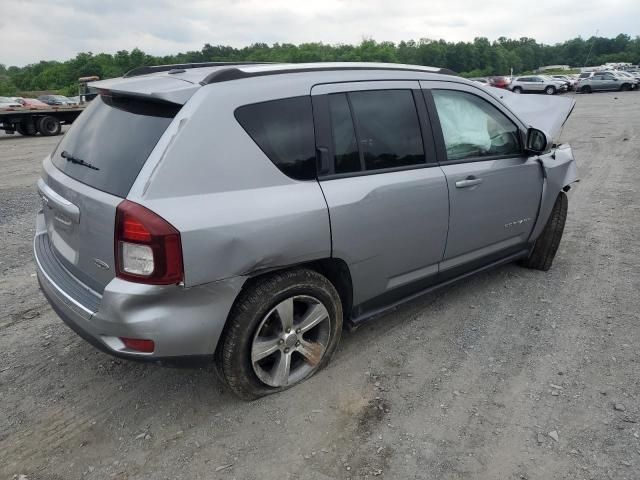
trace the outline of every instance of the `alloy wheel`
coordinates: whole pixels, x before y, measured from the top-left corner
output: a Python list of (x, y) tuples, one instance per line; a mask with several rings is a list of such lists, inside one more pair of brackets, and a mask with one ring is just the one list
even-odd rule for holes
[(272, 387), (284, 387), (298, 383), (316, 370), (324, 356), (329, 342), (331, 331), (331, 319), (327, 309), (318, 299), (305, 295), (298, 295), (287, 298), (279, 303), (265, 315), (258, 326), (251, 345), (251, 362), (254, 373), (264, 383)]

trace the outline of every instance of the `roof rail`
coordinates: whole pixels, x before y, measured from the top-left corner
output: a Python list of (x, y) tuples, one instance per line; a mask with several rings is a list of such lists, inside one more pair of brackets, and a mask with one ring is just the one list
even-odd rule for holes
[(203, 86), (208, 84), (217, 83), (246, 78), (295, 73), (331, 71), (368, 70), (393, 71), (403, 71), (440, 74), (457, 76), (457, 73), (447, 68), (436, 68), (428, 70), (419, 66), (402, 66), (394, 67), (389, 64), (377, 66), (373, 63), (369, 65), (354, 63), (354, 66), (344, 65), (337, 66), (329, 64), (325, 66), (318, 64), (312, 66), (308, 65), (298, 67), (294, 64), (290, 64), (290, 68), (279, 68), (271, 70), (248, 71), (233, 67), (216, 70), (205, 77), (200, 83)]
[(189, 69), (207, 67), (227, 66), (252, 65), (261, 65), (270, 63), (268, 62), (257, 62), (245, 61), (243, 62), (208, 62), (194, 63), (174, 64), (150, 66), (145, 66), (137, 67), (127, 72), (123, 76), (123, 78), (127, 78), (139, 76), (152, 73), (176, 70), (176, 73)]

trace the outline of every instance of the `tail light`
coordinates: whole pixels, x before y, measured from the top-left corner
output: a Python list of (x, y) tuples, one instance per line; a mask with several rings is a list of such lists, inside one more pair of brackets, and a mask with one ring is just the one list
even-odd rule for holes
[(176, 284), (184, 280), (181, 241), (179, 232), (168, 222), (152, 211), (131, 201), (125, 200), (118, 205), (116, 212), (115, 241), (116, 277), (135, 282), (159, 285)]

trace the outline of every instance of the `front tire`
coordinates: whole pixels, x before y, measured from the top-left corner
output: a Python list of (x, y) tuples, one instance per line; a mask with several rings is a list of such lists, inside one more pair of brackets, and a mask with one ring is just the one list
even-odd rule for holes
[(520, 87), (514, 87), (512, 91), (517, 94), (521, 94), (522, 92), (522, 88)]
[(552, 86), (547, 86), (545, 89), (545, 93), (548, 95), (554, 95), (556, 92), (556, 88)]
[(249, 400), (284, 390), (302, 382), (326, 366), (338, 345), (342, 331), (343, 315), (340, 298), (335, 288), (328, 279), (313, 270), (297, 269), (276, 273), (256, 280), (247, 286), (237, 300), (229, 317), (217, 355), (222, 376), (232, 391), (242, 399)]
[(529, 257), (522, 261), (522, 265), (528, 268), (545, 271), (549, 270), (559, 246), (562, 237), (567, 215), (568, 205), (568, 200), (565, 193), (561, 192), (557, 198), (549, 218), (541, 234), (535, 243)]
[(583, 86), (582, 88), (581, 86), (580, 92), (584, 94), (588, 94), (592, 93), (592, 90), (590, 86)]

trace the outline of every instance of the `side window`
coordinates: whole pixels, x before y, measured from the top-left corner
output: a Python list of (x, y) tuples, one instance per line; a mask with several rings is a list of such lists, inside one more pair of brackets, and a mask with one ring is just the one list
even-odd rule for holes
[(236, 109), (235, 116), (237, 120), (253, 140), (274, 164), (284, 173), (290, 177), (300, 180), (308, 180), (316, 178), (315, 136), (310, 96), (302, 96), (242, 106)]
[(449, 90), (432, 90), (443, 134), (448, 160), (459, 160), (482, 157), (510, 155), (516, 156), (521, 154), (519, 131), (516, 125), (494, 106), (477, 96), (466, 92)]
[(335, 170), (336, 174), (345, 173), (356, 172), (361, 170), (361, 165), (357, 139), (347, 96), (348, 95), (344, 94), (334, 94), (328, 96), (333, 139)]
[(346, 173), (364, 170), (368, 171), (424, 164), (426, 161), (417, 111), (411, 90), (371, 90), (329, 95), (329, 108), (331, 117), (334, 153), (335, 173)]
[(366, 170), (374, 170), (422, 164), (426, 162), (418, 116), (412, 92), (408, 90), (383, 90), (381, 91), (363, 91), (349, 93), (358, 138)]

